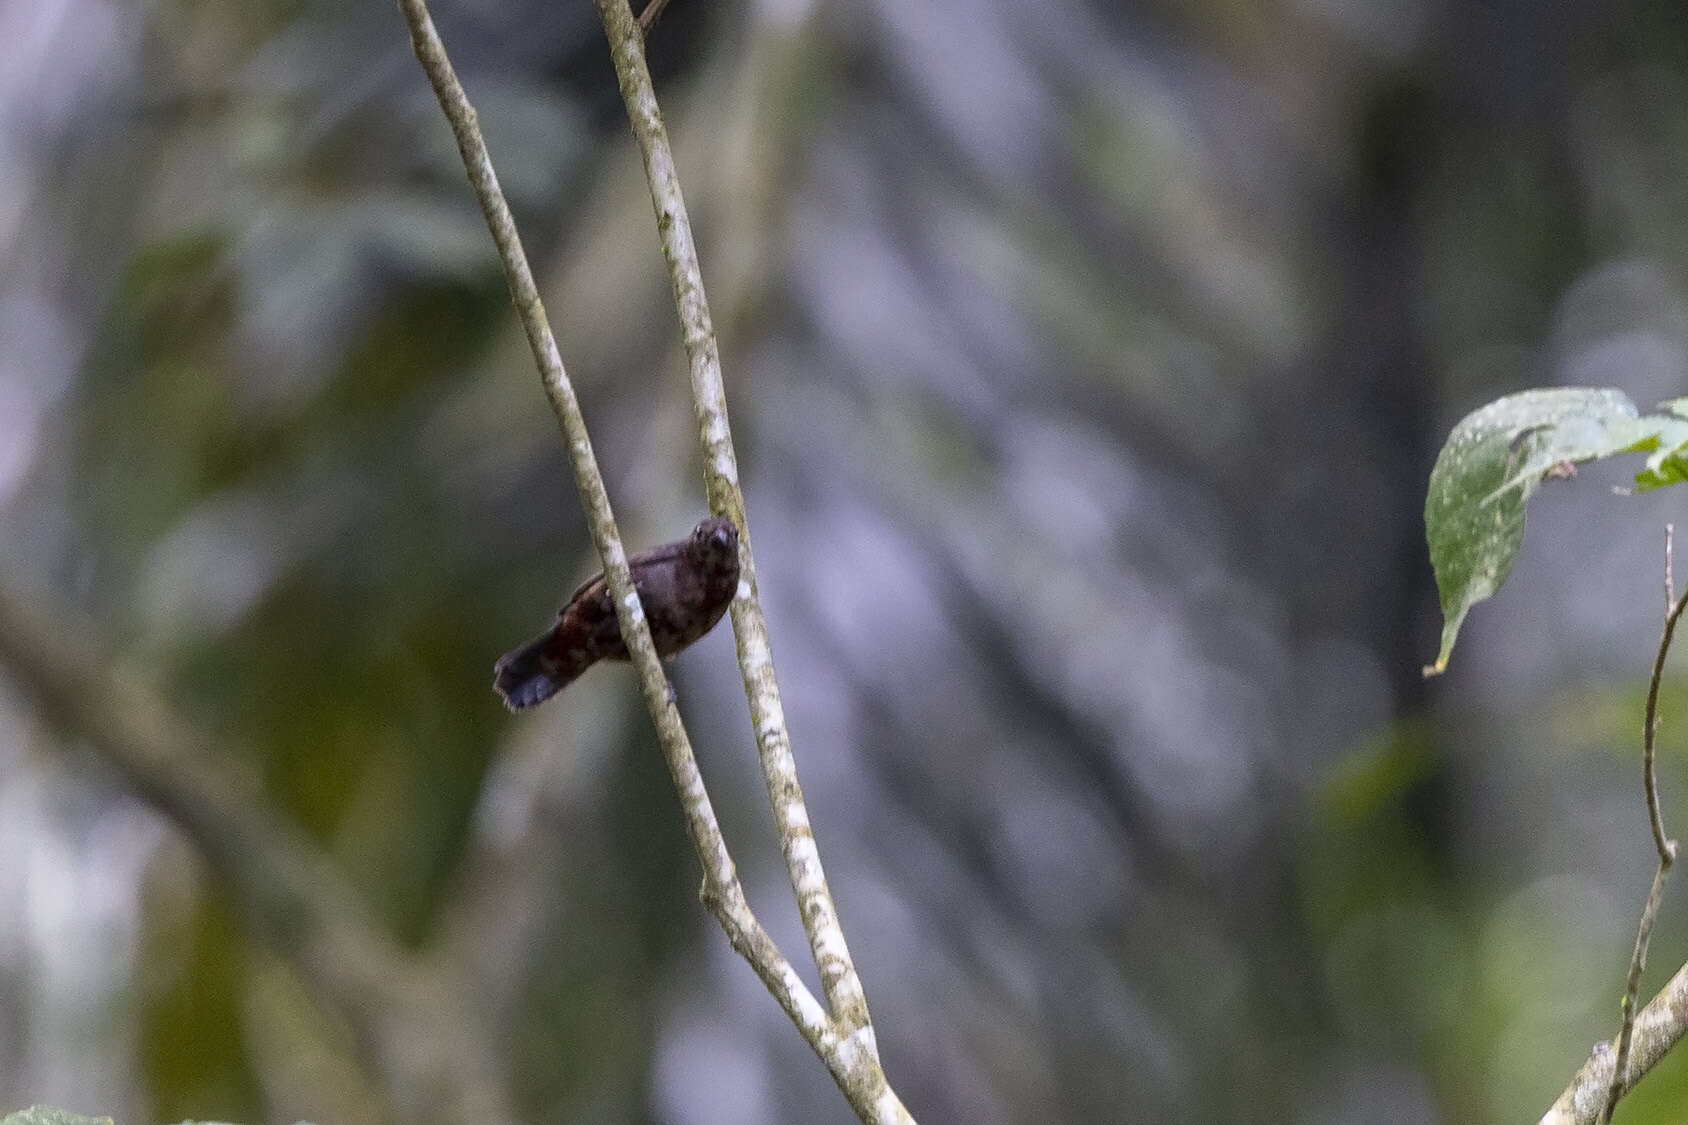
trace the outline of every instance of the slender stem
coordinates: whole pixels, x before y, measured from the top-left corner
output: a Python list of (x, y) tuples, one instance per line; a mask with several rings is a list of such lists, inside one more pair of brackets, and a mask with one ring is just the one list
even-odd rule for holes
[(638, 18), (638, 24), (642, 33), (648, 35), (651, 29), (659, 18), (670, 0), (649, 0)]
[(1666, 534), (1665, 555), (1665, 607), (1667, 615), (1675, 600), (1674, 577), (1674, 525), (1667, 522), (1665, 530)]
[(736, 877), (657, 652), (634, 584), (581, 408), (552, 333), (537, 286), (472, 108), (422, 0), (399, 0), (410, 27), (415, 52), (434, 89), (455, 136), (467, 172), (498, 250), (514, 305), (533, 352), (547, 396), (565, 439), (580, 497), (638, 679), (687, 814), (688, 824), (708, 879), (725, 884)]
[[(514, 303), (536, 359), (545, 390), (564, 435), (581, 498), (628, 647), (704, 870), (703, 898), (739, 953), (745, 956), (829, 1070), (862, 1121), (891, 1125), (912, 1120), (886, 1082), (829, 896), (823, 898), (831, 939), (821, 975), (832, 1001), (842, 975), (854, 985), (855, 1002), (842, 1017), (836, 1002), (831, 1014), (818, 1003), (750, 911), (661, 666), (628, 567), (580, 407), (552, 336), (538, 291), (471, 107), (422, 0), (400, 0), (418, 58), (450, 123), (470, 179), (498, 249)], [(747, 605), (760, 635), (761, 671), (771, 683), (772, 671), (755, 591), (754, 570), (720, 386), (718, 361), (714, 361), (714, 396), (709, 403), (704, 439), (716, 467), (709, 490), (713, 510), (731, 516), (740, 529), (742, 584), (733, 608), (741, 659), (745, 664)], [(776, 737), (784, 748), (793, 799), (778, 804), (788, 862), (796, 852), (807, 873), (804, 884), (812, 899), (814, 880), (824, 887), (784, 734), (783, 717), (758, 710), (751, 699), (766, 763), (768, 743)], [(625, 95), (628, 81), (624, 65), (629, 49), (636, 55), (651, 116), (657, 112), (642, 57), (642, 34), (624, 0), (611, 12), (601, 4)], [(658, 208), (666, 249), (675, 226), (690, 247), (690, 234), (681, 209), (678, 219)], [(687, 293), (708, 324), (700, 281)], [(698, 343), (682, 301), (689, 355)], [(801, 815), (801, 841), (789, 829)], [(709, 355), (714, 356), (713, 337), (704, 327)], [(803, 901), (805, 921), (810, 921), (809, 901)], [(695, 278), (696, 251), (688, 251)], [(699, 379), (694, 358), (694, 398)], [(720, 487), (720, 478), (729, 477), (731, 488)], [(668, 179), (672, 181), (672, 158), (667, 158)]]
[(1688, 591), (1674, 601), (1673, 550), (1673, 528), (1667, 526), (1665, 579), (1668, 607), (1661, 637), (1651, 673), (1644, 714), (1643, 744), (1644, 788), (1658, 864), (1638, 928), (1621, 1006), (1622, 1020), (1612, 1075), (1599, 1120), (1609, 1122), (1625, 1089), (1624, 1081), (1634, 1034), (1634, 1011), (1655, 920), (1662, 900), (1663, 888), (1677, 852), (1677, 842), (1668, 838), (1662, 818), (1656, 775), (1656, 738), (1658, 723), (1658, 702), (1664, 667), (1677, 623), (1688, 604)]
[(1670, 865), (1662, 861), (1656, 870), (1640, 923), (1627, 977), (1625, 994), (1621, 1002), (1622, 1024), (1613, 1065), (1613, 1072), (1600, 1117), (1601, 1122), (1610, 1122), (1617, 1105), (1627, 1087), (1624, 1081), (1632, 1049), (1635, 1027), (1634, 1010), (1652, 931), (1662, 899), (1663, 891)]
[(1663, 632), (1651, 674), (1645, 709), (1644, 728), (1644, 784), (1652, 834), (1660, 865), (1668, 868), (1675, 857), (1675, 843), (1668, 839), (1662, 819), (1656, 776), (1656, 736), (1658, 724), (1658, 702), (1665, 662), (1677, 624), (1688, 604), (1688, 590), (1674, 602), (1666, 616)]
[(741, 530), (743, 587), (732, 608), (742, 674), (761, 753), (763, 771), (791, 881), (832, 1014), (854, 1031), (872, 1028), (865, 997), (845, 940), (817, 850), (795, 766), (758, 592), (753, 553), (727, 411), (717, 343), (702, 280), (701, 269), (673, 157), (644, 56), (643, 41), (626, 0), (595, 0), (606, 30), (627, 111), (643, 158), (687, 352), (708, 493), (712, 509), (732, 517)]

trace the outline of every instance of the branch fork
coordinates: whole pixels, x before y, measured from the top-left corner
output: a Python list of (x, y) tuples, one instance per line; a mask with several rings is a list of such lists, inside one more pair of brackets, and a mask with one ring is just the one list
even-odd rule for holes
[[(556, 346), (531, 272), (471, 107), (422, 0), (400, 0), (416, 53), (447, 117), (505, 269), (507, 281), (567, 446), (576, 482), (628, 647), (704, 872), (701, 899), (823, 1062), (862, 1121), (882, 1125), (913, 1123), (882, 1071), (867, 1005), (824, 874), (795, 768), (758, 593), (752, 545), (730, 431), (718, 350), (678, 176), (643, 53), (644, 30), (625, 0), (597, 0), (627, 111), (643, 160), (682, 329), (711, 511), (732, 518), (740, 532), (741, 586), (731, 608), (744, 684), (776, 828), (826, 1001), (824, 1007), (811, 993), (749, 908), (645, 621), (582, 413)], [(654, 1), (644, 14), (653, 21), (662, 4)]]

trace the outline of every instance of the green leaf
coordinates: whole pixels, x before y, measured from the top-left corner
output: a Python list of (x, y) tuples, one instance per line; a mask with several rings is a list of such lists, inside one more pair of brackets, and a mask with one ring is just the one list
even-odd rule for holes
[(114, 1125), (111, 1117), (90, 1117), (51, 1107), (37, 1105), (24, 1110), (11, 1113), (0, 1120), (0, 1125)]
[(1661, 405), (1661, 409), (1669, 409), (1669, 416), (1660, 416), (1656, 445), (1642, 471), (1637, 473), (1635, 479), (1638, 491), (1649, 491), (1688, 480), (1688, 420), (1684, 420), (1679, 411), (1688, 408), (1688, 400), (1678, 399)]
[[(1426, 676), (1445, 670), (1459, 630), (1471, 607), (1494, 594), (1509, 574), (1523, 537), (1525, 504), (1547, 474), (1566, 463), (1575, 464), (1622, 453), (1656, 449), (1662, 431), (1681, 425), (1683, 438), (1688, 440), (1688, 422), (1656, 414), (1642, 419), (1628, 396), (1614, 389), (1556, 388), (1528, 391), (1504, 397), (1468, 415), (1454, 429), (1438, 457), (1430, 477), (1425, 513), (1427, 537), (1441, 601), (1444, 624), (1437, 661), (1425, 669)], [(1661, 462), (1658, 473), (1673, 471), (1672, 465)], [(1680, 467), (1688, 480), (1688, 463)]]

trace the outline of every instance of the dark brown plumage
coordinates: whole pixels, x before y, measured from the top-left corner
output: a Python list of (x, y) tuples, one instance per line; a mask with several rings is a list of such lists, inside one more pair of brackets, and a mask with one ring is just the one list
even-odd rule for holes
[[(703, 636), (720, 620), (736, 592), (739, 574), (738, 531), (726, 517), (712, 517), (701, 522), (687, 538), (652, 549), (628, 560), (658, 654), (668, 659)], [(544, 634), (496, 662), (494, 687), (512, 710), (531, 707), (551, 697), (599, 660), (628, 660), (628, 652), (622, 638), (608, 586), (601, 572), (579, 587), (559, 613), (557, 623)]]

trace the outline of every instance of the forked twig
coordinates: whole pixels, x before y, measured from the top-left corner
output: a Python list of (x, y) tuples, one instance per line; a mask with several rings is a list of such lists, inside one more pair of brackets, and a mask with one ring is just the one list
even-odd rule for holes
[(913, 1122), (883, 1074), (866, 1005), (828, 892), (793, 765), (757, 593), (751, 545), (727, 419), (719, 362), (691, 234), (644, 59), (642, 31), (625, 0), (598, 0), (621, 86), (643, 153), (688, 352), (711, 510), (731, 517), (740, 529), (742, 588), (732, 607), (740, 661), (782, 845), (829, 1005), (820, 1005), (751, 912), (720, 830), (638, 600), (579, 404), (564, 368), (531, 272), (472, 109), (422, 0), (400, 0), (416, 52), (448, 119), (495, 243), (554, 412), (563, 430), (579, 492), (615, 603), (621, 634), (626, 640), (704, 871), (703, 900), (720, 923), (734, 949), (747, 959), (825, 1065), (862, 1121), (890, 1125)]
[(832, 1013), (876, 1056), (868, 1009), (817, 850), (796, 769), (758, 591), (753, 539), (747, 520), (727, 411), (718, 348), (696, 249), (674, 159), (628, 0), (596, 0), (608, 37), (627, 112), (643, 158), (686, 351), (708, 495), (712, 510), (731, 516), (741, 529), (742, 581), (748, 595), (736, 598), (731, 607), (742, 675), (768, 793), (800, 914)]

